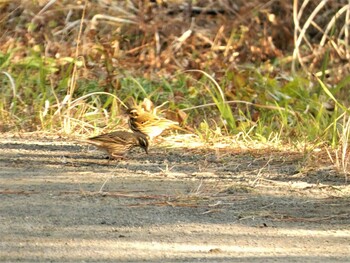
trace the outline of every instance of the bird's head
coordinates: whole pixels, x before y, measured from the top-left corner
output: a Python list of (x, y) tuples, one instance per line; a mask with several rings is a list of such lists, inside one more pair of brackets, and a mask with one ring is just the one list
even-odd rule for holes
[(142, 134), (138, 134), (138, 139), (140, 147), (147, 153), (145, 154), (148, 154), (149, 142), (146, 136)]
[(136, 108), (128, 108), (126, 111), (127, 115), (131, 118), (137, 118), (139, 115), (139, 110)]

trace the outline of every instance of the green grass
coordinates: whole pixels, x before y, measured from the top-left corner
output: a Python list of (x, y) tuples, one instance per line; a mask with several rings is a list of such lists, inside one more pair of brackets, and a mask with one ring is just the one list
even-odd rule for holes
[[(219, 79), (204, 71), (193, 70), (179, 73), (166, 79), (151, 80), (136, 76), (122, 76), (119, 89), (107, 85), (99, 86), (99, 79), (92, 80), (78, 76), (75, 89), (71, 96), (68, 92), (74, 61), (49, 59), (32, 52), (25, 58), (14, 63), (8, 63), (13, 54), (11, 52), (0, 55), (2, 72), (1, 77), (1, 86), (0, 115), (8, 130), (45, 130), (54, 132), (77, 133), (85, 133), (97, 127), (105, 129), (114, 128), (120, 120), (125, 106), (131, 98), (138, 102), (147, 97), (158, 105), (169, 100), (168, 107), (174, 110), (178, 109), (186, 111), (189, 116), (188, 123), (193, 126), (208, 139), (209, 130), (226, 134), (244, 134), (255, 140), (266, 142), (273, 138), (281, 141), (300, 140), (311, 141), (320, 140), (330, 143), (334, 147), (339, 143), (343, 128), (340, 124), (349, 114), (349, 110), (337, 97), (349, 83), (350, 78), (346, 77), (339, 85), (331, 89), (319, 79), (309, 79), (299, 76), (294, 77), (272, 76), (257, 69), (247, 68), (235, 72), (231, 71)], [(330, 99), (337, 105), (331, 113), (324, 108), (323, 103)], [(259, 112), (259, 120), (252, 120), (252, 109)], [(78, 75), (85, 69), (77, 64)], [(201, 75), (195, 79), (194, 72)], [(69, 121), (70, 127), (66, 126)]]
[[(175, 50), (173, 44), (181, 38), (181, 34), (175, 39), (170, 36), (157, 35), (151, 28), (139, 28), (138, 23), (113, 26), (103, 22), (95, 26), (102, 30), (91, 36), (83, 20), (90, 21), (95, 14), (106, 12), (97, 2), (93, 8), (87, 8), (87, 1), (82, 11), (74, 14), (75, 26), (69, 29), (64, 21), (69, 15), (57, 8), (60, 18), (47, 17), (47, 26), (37, 25), (29, 14), (38, 12), (36, 4), (27, 2), (27, 11), (22, 14), (21, 23), (15, 21), (12, 13), (6, 14), (0, 24), (4, 32), (3, 39), (10, 38), (15, 44), (2, 46), (0, 53), (0, 131), (44, 131), (63, 134), (84, 136), (118, 128), (126, 125), (123, 113), (128, 104), (148, 98), (158, 106), (168, 101), (166, 105), (173, 112), (180, 111), (187, 114), (186, 125), (192, 126), (197, 135), (207, 143), (218, 140), (223, 136), (233, 136), (244, 141), (281, 145), (288, 143), (297, 147), (304, 144), (330, 146), (334, 151), (334, 164), (347, 170), (347, 146), (349, 135), (349, 93), (350, 76), (344, 76), (335, 86), (327, 86), (327, 73), (338, 60), (333, 58), (343, 55), (346, 59), (342, 40), (347, 35), (340, 30), (346, 24), (345, 5), (340, 9), (344, 13), (336, 15), (340, 6), (333, 6), (332, 23), (325, 23), (328, 34), (321, 35), (320, 46), (308, 39), (308, 30), (317, 13), (309, 13), (294, 2), (293, 13), (295, 36), (293, 44), (295, 50), (278, 50), (285, 53), (281, 56), (274, 54), (273, 35), (270, 44), (266, 43), (269, 35), (249, 33), (262, 31), (258, 23), (241, 25), (240, 30), (233, 29), (226, 32), (224, 26), (205, 34), (191, 34), (191, 40), (182, 38), (181, 48)], [(50, 49), (50, 43), (74, 49), (60, 53)], [(258, 7), (251, 15), (251, 19), (260, 19), (259, 14), (269, 13), (268, 9), (262, 12)], [(11, 29), (5, 21), (16, 25), (17, 31), (23, 33), (17, 35), (7, 31)], [(118, 10), (123, 7), (137, 16), (137, 10), (118, 5)], [(309, 54), (324, 54), (305, 61)], [(331, 112), (324, 106), (331, 103), (335, 105)], [(207, 70), (179, 70), (183, 68), (199, 68)], [(161, 30), (163, 26), (154, 24), (154, 29)], [(326, 45), (322, 39), (328, 39), (332, 45)], [(287, 62), (287, 56), (293, 54), (292, 61)], [(139, 65), (129, 67), (128, 61)], [(265, 29), (269, 29), (269, 23), (263, 24)], [(318, 13), (325, 3), (320, 3)], [(139, 68), (131, 72), (126, 71), (134, 68)], [(182, 66), (187, 60), (188, 66)], [(62, 32), (56, 35), (52, 32)]]
[[(346, 93), (350, 80), (347, 75), (337, 86), (330, 87), (318, 77), (307, 78), (300, 74), (295, 76), (277, 75), (273, 76), (259, 68), (246, 67), (235, 71), (228, 71), (220, 78), (216, 78), (208, 72), (196, 70), (180, 72), (167, 78), (156, 78), (152, 80), (138, 76), (126, 75), (121, 77), (118, 88), (108, 84), (100, 85), (102, 79), (85, 78), (83, 73), (85, 69), (82, 64), (68, 58), (63, 60), (47, 59), (32, 51), (24, 59), (9, 63), (13, 54), (11, 53), (0, 54), (2, 71), (0, 77), (1, 88), (0, 111), (1, 131), (41, 131), (78, 136), (86, 136), (127, 126), (123, 118), (123, 113), (130, 100), (141, 101), (145, 98), (149, 98), (157, 105), (170, 101), (166, 106), (172, 110), (182, 110), (188, 114), (187, 125), (192, 126), (199, 138), (208, 143), (219, 141), (222, 136), (234, 136), (239, 140), (277, 145), (290, 144), (300, 149), (300, 145), (310, 144), (316, 147), (320, 145), (330, 145), (328, 153), (332, 162), (346, 175), (348, 171), (348, 144), (350, 133), (350, 125), (349, 110), (346, 105), (348, 101), (338, 99)], [(69, 92), (74, 66), (77, 73), (77, 81), (73, 92)], [(334, 101), (334, 111), (325, 109), (324, 102)], [(259, 117), (254, 120), (253, 113), (258, 111)]]

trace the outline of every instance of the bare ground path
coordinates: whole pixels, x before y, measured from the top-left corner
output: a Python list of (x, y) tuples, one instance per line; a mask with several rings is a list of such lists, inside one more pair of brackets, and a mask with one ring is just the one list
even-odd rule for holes
[(260, 151), (256, 153), (234, 149), (221, 152), (208, 150), (153, 147), (149, 156), (137, 151), (131, 153), (128, 161), (115, 162), (104, 159), (102, 153), (86, 146), (57, 139), (23, 139), (3, 137), (0, 142), (0, 261), (23, 262), (196, 262), (350, 262), (350, 185), (330, 167), (320, 167), (313, 169), (303, 169), (303, 157), (293, 153)]

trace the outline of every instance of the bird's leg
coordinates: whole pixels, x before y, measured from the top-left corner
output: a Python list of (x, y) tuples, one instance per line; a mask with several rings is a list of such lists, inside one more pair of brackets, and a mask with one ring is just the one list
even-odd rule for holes
[(109, 158), (109, 160), (119, 160), (117, 161), (121, 160), (125, 160), (128, 158), (124, 157), (126, 156), (120, 153), (112, 153), (114, 152), (110, 153)]

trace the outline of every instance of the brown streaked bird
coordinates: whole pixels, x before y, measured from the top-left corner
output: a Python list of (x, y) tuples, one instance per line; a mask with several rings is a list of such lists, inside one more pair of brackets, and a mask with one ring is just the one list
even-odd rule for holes
[(129, 126), (132, 131), (136, 133), (138, 132), (146, 135), (151, 140), (161, 134), (165, 130), (174, 127), (174, 128), (178, 127), (178, 122), (172, 121), (168, 119), (157, 116), (155, 114), (148, 112), (141, 108), (130, 108), (126, 111), (129, 117)]
[(94, 145), (101, 149), (106, 151), (111, 159), (122, 159), (126, 153), (130, 150), (135, 147), (141, 147), (148, 155), (148, 151), (149, 143), (147, 138), (145, 135), (138, 132), (134, 133), (125, 131), (117, 131), (113, 132), (100, 135), (87, 139), (86, 142)]

